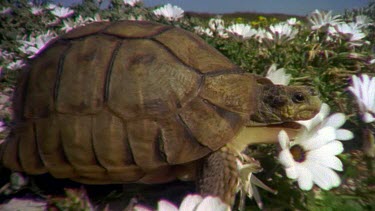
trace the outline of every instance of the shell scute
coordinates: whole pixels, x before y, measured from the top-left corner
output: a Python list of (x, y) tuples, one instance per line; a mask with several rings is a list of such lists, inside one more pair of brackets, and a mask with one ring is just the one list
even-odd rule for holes
[(141, 39), (143, 40), (124, 40), (114, 62), (110, 79), (108, 102), (108, 106), (126, 120), (130, 119), (151, 117), (156, 118), (163, 118), (171, 113), (176, 112), (176, 109), (183, 106), (197, 95), (201, 77), (189, 68), (178, 62), (174, 56), (155, 42)]
[(135, 163), (139, 166), (146, 171), (152, 171), (163, 166), (167, 166), (168, 164), (165, 160), (165, 158), (160, 149), (160, 142), (159, 144), (160, 133), (159, 128), (156, 122), (146, 119), (141, 119), (128, 122), (127, 127), (128, 137), (129, 143), (133, 153)]
[(179, 112), (180, 117), (184, 123), (198, 141), (203, 145), (209, 147), (213, 151), (218, 149), (224, 145), (231, 140), (237, 132), (239, 128), (238, 126), (242, 124), (242, 121), (237, 122), (235, 127), (226, 119), (221, 115), (215, 109), (212, 105), (201, 98), (198, 97), (193, 100)]
[(222, 75), (212, 76), (205, 78), (205, 82), (199, 95), (205, 99), (209, 100), (212, 103), (222, 108), (233, 112), (240, 113), (248, 114), (254, 111), (257, 105), (258, 93), (256, 84), (258, 84), (252, 74), (223, 74)]
[(59, 83), (57, 90), (56, 108), (57, 112), (75, 114), (90, 114), (95, 113), (101, 110), (103, 106), (105, 87), (106, 74), (109, 71), (112, 54), (118, 42), (118, 40), (112, 37), (104, 36), (91, 36), (81, 40), (73, 41), (71, 46), (63, 61), (61, 72), (58, 77)]
[(171, 117), (169, 118), (159, 120), (158, 124), (159, 124), (161, 131), (162, 141), (161, 146), (163, 151), (169, 164), (180, 164), (192, 161), (200, 158), (206, 155), (212, 151), (211, 149), (203, 145), (197, 141), (193, 135), (189, 133), (188, 129), (177, 115), (171, 115)]
[(173, 27), (169, 26), (168, 26), (152, 22), (142, 21), (121, 21), (113, 24), (109, 27), (104, 30), (103, 33), (107, 34), (121, 37), (126, 38), (145, 38), (153, 36), (163, 32)]
[(17, 102), (17, 104), (23, 104), (18, 106), (23, 106), (24, 117), (29, 118), (40, 118), (49, 116), (54, 109), (54, 96), (55, 86), (57, 75), (57, 68), (58, 70), (61, 54), (61, 53), (66, 51), (69, 47), (69, 43), (65, 42), (56, 42), (54, 45), (44, 51), (41, 56), (44, 57), (39, 57), (33, 60), (28, 71), (28, 76), (22, 76), (27, 78), (27, 82), (24, 83), (25, 88), (23, 90), (19, 90), (24, 96), (25, 102)]
[(232, 63), (229, 59), (224, 56), (215, 49), (207, 44), (202, 39), (195, 35), (191, 33), (177, 28), (175, 28), (158, 35), (153, 38), (158, 41), (170, 49), (181, 61), (189, 66), (194, 67), (198, 71), (202, 73), (209, 73), (226, 70), (229, 71), (234, 71), (238, 70), (238, 67)]
[(60, 37), (63, 39), (71, 39), (80, 38), (94, 34), (95, 34), (103, 30), (111, 24), (110, 22), (96, 22), (89, 24), (84, 27), (79, 27), (72, 30), (68, 33)]
[(68, 125), (64, 125), (62, 121), (61, 123), (57, 114), (49, 116), (49, 118), (45, 118), (35, 121), (35, 135), (39, 154), (42, 161), (45, 167), (54, 177), (59, 178), (69, 178), (77, 176), (75, 171), (70, 163), (67, 159), (63, 146), (60, 126), (64, 127), (68, 127)]

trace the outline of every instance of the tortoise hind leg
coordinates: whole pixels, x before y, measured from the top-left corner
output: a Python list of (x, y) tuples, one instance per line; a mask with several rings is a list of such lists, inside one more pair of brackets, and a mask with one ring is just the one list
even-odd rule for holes
[(220, 197), (224, 202), (232, 206), (234, 203), (236, 191), (239, 180), (239, 174), (236, 161), (235, 153), (227, 147), (224, 147), (217, 151), (214, 152), (204, 159), (198, 171), (197, 187), (199, 192), (203, 195), (212, 195)]

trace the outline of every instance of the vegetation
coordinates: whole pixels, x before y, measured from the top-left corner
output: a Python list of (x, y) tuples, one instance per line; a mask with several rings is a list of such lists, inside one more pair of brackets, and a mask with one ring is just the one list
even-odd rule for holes
[[(30, 4), (25, 0), (7, 0), (0, 2), (0, 139), (4, 138), (9, 130), (6, 126), (11, 124), (11, 107), (10, 98), (18, 76), (29, 59), (35, 56), (49, 40), (74, 28), (97, 21), (138, 20), (150, 20), (182, 28), (196, 33), (240, 67), (250, 72), (265, 76), (272, 65), (285, 69), (291, 76), (291, 84), (311, 85), (319, 90), (322, 100), (330, 106), (332, 112), (344, 113), (347, 118), (344, 128), (354, 132), (354, 139), (345, 143), (345, 152), (339, 156), (344, 165), (344, 171), (339, 173), (343, 184), (337, 188), (327, 191), (315, 187), (310, 191), (301, 191), (294, 181), (287, 179), (281, 165), (277, 164), (277, 150), (275, 146), (252, 146), (248, 150), (252, 156), (260, 160), (264, 170), (256, 176), (278, 191), (277, 195), (261, 190), (260, 194), (267, 209), (275, 208), (291, 210), (375, 210), (374, 136), (375, 130), (375, 122), (363, 122), (363, 114), (354, 95), (347, 89), (352, 83), (352, 75), (368, 74), (371, 78), (375, 76), (375, 57), (374, 53), (375, 35), (374, 27), (375, 13), (375, 3), (370, 3), (367, 7), (357, 10), (346, 11), (342, 16), (332, 16), (324, 23), (318, 23), (313, 21), (317, 15), (330, 15), (316, 10), (308, 17), (297, 17), (293, 16), (239, 13), (222, 15), (187, 13), (181, 18), (170, 18), (156, 15), (152, 12), (157, 8), (147, 8), (141, 2), (131, 5), (119, 0), (113, 0), (107, 8), (103, 9), (97, 0), (84, 0), (82, 4), (73, 5), (69, 9), (75, 13), (58, 15), (53, 13), (52, 5), (45, 1)], [(246, 35), (228, 30), (233, 24), (243, 24), (252, 28)], [(248, 198), (245, 205), (249, 209), (257, 208), (256, 203)], [(358, 27), (346, 28), (352, 24)]]

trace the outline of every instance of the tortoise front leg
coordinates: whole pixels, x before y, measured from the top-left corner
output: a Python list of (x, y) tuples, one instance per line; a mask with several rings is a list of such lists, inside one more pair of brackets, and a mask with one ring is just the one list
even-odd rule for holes
[(232, 206), (233, 206), (238, 183), (239, 181), (239, 173), (237, 167), (236, 159), (234, 151), (233, 151), (227, 147), (224, 147), (219, 150), (207, 156), (199, 167), (198, 171), (197, 186), (199, 192), (203, 195), (212, 195), (220, 197), (224, 202)]

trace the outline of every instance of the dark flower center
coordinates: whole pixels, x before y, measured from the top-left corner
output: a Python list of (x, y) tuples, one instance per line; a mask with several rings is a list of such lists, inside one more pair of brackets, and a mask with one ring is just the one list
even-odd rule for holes
[(291, 155), (292, 153), (293, 159), (297, 162), (303, 162), (305, 160), (306, 154), (305, 150), (299, 145), (295, 145), (290, 148)]

